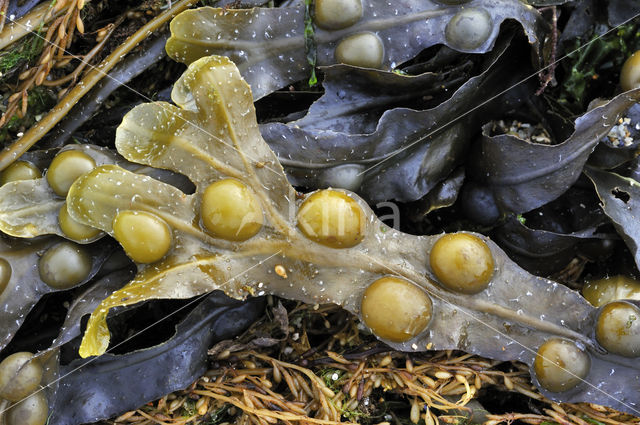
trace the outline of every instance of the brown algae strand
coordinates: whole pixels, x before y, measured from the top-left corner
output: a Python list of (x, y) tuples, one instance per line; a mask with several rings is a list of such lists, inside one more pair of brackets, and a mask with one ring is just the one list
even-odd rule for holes
[(464, 233), (443, 235), (434, 245), (430, 254), (430, 265), (438, 280), (446, 287), (454, 291), (469, 294), (474, 294), (486, 289), (494, 271), (494, 260), (490, 249), (484, 241), (476, 236)]
[(612, 353), (627, 357), (636, 357), (640, 356), (640, 308), (633, 304), (623, 301), (616, 301), (603, 306), (599, 314), (596, 325), (596, 339), (605, 349)]
[(335, 248), (349, 248), (357, 245), (363, 240), (365, 227), (365, 216), (359, 204), (345, 193), (334, 190), (328, 189), (315, 192), (304, 201), (298, 212), (298, 227), (306, 237), (323, 245)]
[(405, 342), (420, 334), (428, 325), (432, 316), (432, 302), (428, 295), (417, 286), (403, 279), (395, 277), (384, 277), (373, 282), (364, 292), (361, 304), (361, 311), (364, 322), (378, 337), (394, 342)]
[(140, 263), (152, 263), (159, 260), (167, 254), (172, 244), (172, 233), (170, 228), (165, 221), (153, 214), (141, 211), (125, 210), (119, 212), (115, 217), (112, 225), (115, 239), (120, 243), (128, 256), (134, 261)]
[(590, 369), (591, 361), (589, 355), (584, 351), (577, 347), (573, 342), (561, 339), (555, 338), (547, 341), (540, 347), (536, 355), (533, 366), (536, 377), (542, 387), (552, 392), (563, 392), (575, 387), (588, 375)]

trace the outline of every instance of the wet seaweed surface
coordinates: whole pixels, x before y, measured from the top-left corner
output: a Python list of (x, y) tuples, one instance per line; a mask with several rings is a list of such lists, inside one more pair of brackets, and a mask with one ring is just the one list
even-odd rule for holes
[(639, 201), (640, 89), (640, 27), (638, 2), (583, 0), (578, 2), (315, 0), (275, 3), (123, 1), (0, 2), (4, 24), (0, 30), (1, 150), (0, 165), (0, 424), (165, 423), (357, 423), (523, 422), (535, 424), (633, 424), (640, 415), (640, 265)]

